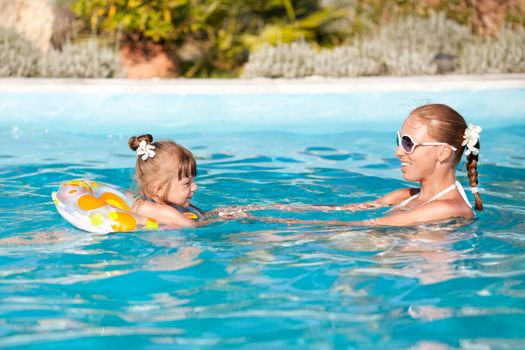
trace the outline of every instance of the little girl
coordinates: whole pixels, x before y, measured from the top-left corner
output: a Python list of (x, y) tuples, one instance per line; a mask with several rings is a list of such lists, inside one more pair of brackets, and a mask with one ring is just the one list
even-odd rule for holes
[(197, 188), (194, 179), (197, 173), (195, 158), (191, 152), (173, 141), (165, 140), (153, 142), (153, 138), (149, 133), (137, 137), (133, 135), (128, 141), (129, 147), (138, 154), (135, 169), (135, 177), (139, 187), (139, 192), (131, 208), (136, 214), (154, 219), (160, 224), (174, 225), (184, 227), (195, 226), (199, 225), (198, 221), (203, 217), (202, 212), (190, 203), (192, 197)]

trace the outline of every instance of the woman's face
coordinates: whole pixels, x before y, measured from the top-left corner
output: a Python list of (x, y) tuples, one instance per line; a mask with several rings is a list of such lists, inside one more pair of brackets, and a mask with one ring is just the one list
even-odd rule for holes
[[(395, 154), (401, 161), (401, 168), (403, 176), (407, 181), (418, 182), (422, 181), (434, 173), (437, 163), (437, 158), (439, 146), (416, 146), (413, 153), (407, 154), (403, 150), (400, 144), (396, 149)], [(401, 136), (409, 135), (415, 143), (434, 142), (428, 134), (427, 126), (419, 120), (416, 116), (410, 115), (404, 122), (399, 132)]]

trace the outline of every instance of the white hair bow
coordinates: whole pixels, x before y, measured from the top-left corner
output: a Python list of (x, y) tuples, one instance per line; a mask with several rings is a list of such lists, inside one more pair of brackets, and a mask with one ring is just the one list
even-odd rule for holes
[(473, 124), (470, 124), (465, 131), (464, 136), (463, 135), (464, 141), (462, 142), (462, 146), (466, 146), (465, 156), (469, 156), (471, 153), (478, 156), (479, 150), (479, 149), (475, 147), (479, 140), (479, 135), (483, 129), (479, 126), (477, 126)]
[(139, 142), (139, 146), (136, 151), (138, 156), (142, 156), (141, 157), (142, 160), (146, 160), (149, 158), (153, 158), (155, 155), (155, 151), (154, 153), (155, 146), (150, 144), (147, 144), (145, 140), (143, 140)]

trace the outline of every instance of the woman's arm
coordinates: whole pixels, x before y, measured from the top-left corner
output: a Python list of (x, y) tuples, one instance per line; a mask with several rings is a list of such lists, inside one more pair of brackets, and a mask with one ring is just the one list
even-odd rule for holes
[(406, 212), (401, 212), (383, 217), (364, 221), (359, 224), (366, 225), (374, 225), (397, 226), (407, 226), (442, 221), (456, 217), (461, 217), (469, 219), (472, 218), (472, 212), (470, 209), (466, 210), (463, 206), (458, 205), (457, 201), (451, 200), (439, 200), (437, 201), (431, 202)]
[(268, 222), (294, 224), (317, 225), (342, 226), (408, 226), (442, 221), (456, 217), (472, 218), (472, 213), (458, 205), (456, 201), (450, 200), (441, 200), (428, 203), (412, 210), (382, 217), (360, 221), (352, 221), (352, 222), (336, 220), (303, 220), (295, 219), (265, 218), (261, 220)]
[(268, 210), (278, 210), (299, 212), (306, 211), (355, 211), (373, 209), (394, 205), (399, 203), (414, 194), (418, 192), (418, 189), (410, 188), (405, 188), (403, 189), (397, 190), (383, 196), (373, 201), (358, 203), (353, 203), (339, 206), (335, 205), (306, 205), (284, 204), (253, 205), (239, 206), (230, 206), (218, 208), (209, 213), (213, 216), (242, 217), (243, 213), (247, 211)]

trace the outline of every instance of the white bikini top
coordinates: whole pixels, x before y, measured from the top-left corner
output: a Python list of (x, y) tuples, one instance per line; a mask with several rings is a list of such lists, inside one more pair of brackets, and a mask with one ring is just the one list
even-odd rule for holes
[[(462, 186), (459, 181), (455, 181), (455, 183), (433, 196), (431, 199), (421, 205), (423, 205), (438, 199), (447, 193), (457, 188), (458, 191), (466, 203), (469, 207), (469, 208), (473, 208), (469, 202), (465, 192)], [(416, 198), (421, 194), (418, 193), (408, 198), (399, 204), (394, 207), (394, 208), (398, 208), (406, 206), (407, 204)]]

